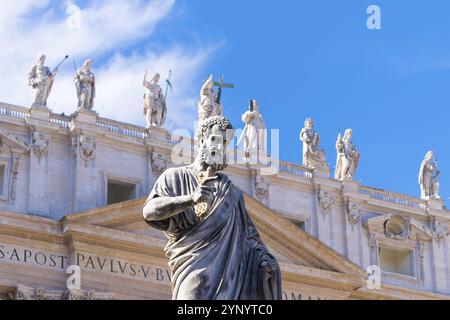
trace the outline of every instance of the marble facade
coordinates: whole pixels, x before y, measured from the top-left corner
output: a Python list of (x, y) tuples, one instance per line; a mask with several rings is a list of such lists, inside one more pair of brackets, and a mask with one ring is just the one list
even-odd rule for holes
[[(142, 220), (142, 204), (160, 173), (166, 168), (180, 165), (172, 162), (174, 146), (182, 146), (185, 151), (193, 152), (192, 138), (174, 136), (163, 128), (153, 127), (149, 129), (103, 118), (93, 111), (80, 110), (70, 116), (57, 115), (46, 109), (33, 109), (0, 103), (0, 216), (0, 298), (26, 297), (30, 298), (131, 299), (163, 299), (171, 297), (167, 262), (162, 250), (165, 241), (161, 233), (149, 229)], [(261, 165), (231, 164), (225, 171), (235, 184), (247, 193), (246, 202), (253, 219), (264, 240), (277, 257), (282, 268), (283, 296), (287, 299), (446, 299), (450, 298), (449, 212), (441, 199), (425, 200), (363, 185), (351, 180), (340, 181), (317, 173), (312, 168), (280, 161), (276, 175), (261, 175)], [(394, 252), (408, 252), (408, 272), (381, 271), (381, 289), (375, 290), (366, 287), (367, 267), (382, 264)], [(110, 181), (132, 187), (128, 201), (109, 205)], [(67, 275), (66, 270), (69, 265), (79, 265), (82, 271), (81, 290), (69, 292), (66, 287)]]

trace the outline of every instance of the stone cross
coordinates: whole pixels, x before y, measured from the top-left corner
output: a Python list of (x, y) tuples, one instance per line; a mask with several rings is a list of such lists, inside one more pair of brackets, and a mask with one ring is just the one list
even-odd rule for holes
[(221, 96), (222, 92), (222, 88), (234, 88), (234, 84), (224, 83), (223, 80), (223, 75), (221, 75), (218, 82), (214, 82), (214, 86), (216, 86), (218, 87), (218, 91), (217, 98), (216, 102), (220, 104)]

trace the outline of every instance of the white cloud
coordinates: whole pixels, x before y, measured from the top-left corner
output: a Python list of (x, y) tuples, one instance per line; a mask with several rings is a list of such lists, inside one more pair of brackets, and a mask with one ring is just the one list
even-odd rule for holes
[[(82, 8), (80, 30), (67, 28), (66, 6), (77, 2), (70, 1), (63, 4), (47, 0), (1, 0), (0, 5), (0, 73), (9, 80), (0, 81), (0, 101), (22, 105), (29, 105), (31, 97), (31, 91), (26, 82), (26, 75), (41, 53), (47, 53), (47, 66), (54, 67), (66, 53), (76, 58), (79, 68), (85, 58), (93, 58), (97, 84), (97, 95), (94, 108), (103, 116), (119, 120), (143, 125), (142, 98), (144, 89), (141, 85), (144, 70), (148, 69), (150, 73), (159, 72), (163, 79), (169, 70), (173, 70), (174, 92), (169, 94), (168, 105), (168, 125), (185, 126), (196, 119), (196, 102), (200, 86), (199, 79), (206, 62), (218, 46), (201, 44), (195, 48), (176, 45), (162, 52), (155, 52), (148, 48), (142, 48), (142, 43), (150, 42), (159, 22), (170, 16), (175, 0), (156, 0), (152, 1), (126, 0), (94, 1)], [(71, 58), (62, 68), (56, 79), (47, 105), (55, 112), (73, 113), (77, 102), (73, 80), (74, 72)], [(122, 48), (132, 48), (137, 44), (141, 49), (131, 54), (124, 54)]]

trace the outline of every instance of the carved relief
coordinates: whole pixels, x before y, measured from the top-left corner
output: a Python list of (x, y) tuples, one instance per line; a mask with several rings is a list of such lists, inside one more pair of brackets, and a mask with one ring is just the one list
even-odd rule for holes
[(448, 235), (449, 235), (449, 229), (447, 223), (439, 221), (435, 219), (433, 219), (429, 225), (428, 227), (429, 231), (435, 240), (439, 243), (445, 240)]
[(12, 300), (61, 300), (62, 295), (62, 291), (47, 290), (43, 288), (39, 288), (35, 289), (22, 285), (18, 285), (16, 289), (8, 294), (8, 297)]
[(323, 215), (327, 215), (330, 209), (335, 202), (335, 200), (331, 193), (325, 190), (320, 189), (318, 196), (318, 204), (321, 211)]
[(34, 133), (33, 131), (32, 142), (32, 149), (36, 156), (38, 157), (39, 161), (44, 157), (45, 157), (48, 152), (49, 148), (49, 136), (45, 134), (41, 133), (35, 131)]
[(168, 159), (163, 155), (157, 152), (152, 152), (151, 157), (151, 161), (152, 171), (155, 176), (159, 176), (161, 174), (166, 170), (167, 164)]
[(22, 285), (18, 285), (14, 291), (8, 293), (8, 297), (12, 300), (114, 300), (114, 293), (100, 293), (93, 290), (86, 291), (78, 290), (49, 290), (42, 288), (38, 288), (36, 289)]
[(410, 236), (410, 225), (409, 221), (402, 216), (397, 214), (393, 214), (389, 219), (385, 221), (384, 225), (385, 235), (389, 238), (400, 240), (408, 239)]
[(12, 160), (11, 172), (10, 185), (10, 198), (11, 200), (15, 200), (16, 198), (16, 188), (19, 165), (19, 159), (15, 157)]
[(85, 136), (84, 134), (81, 134), (79, 138), (79, 147), (80, 145), (79, 153), (80, 151), (80, 156), (85, 162), (85, 166), (87, 167), (89, 162), (93, 160), (95, 156), (96, 146), (95, 140), (93, 138)]
[(269, 192), (270, 183), (270, 179), (267, 177), (259, 175), (255, 175), (254, 186), (254, 194), (257, 199), (262, 202), (267, 199)]
[(66, 300), (113, 300), (114, 298), (114, 294), (112, 293), (99, 293), (94, 290), (85, 291), (77, 290), (67, 290), (63, 295), (63, 299)]
[(347, 218), (348, 222), (352, 225), (352, 227), (360, 221), (361, 212), (361, 208), (359, 204), (351, 202), (347, 202), (346, 211)]

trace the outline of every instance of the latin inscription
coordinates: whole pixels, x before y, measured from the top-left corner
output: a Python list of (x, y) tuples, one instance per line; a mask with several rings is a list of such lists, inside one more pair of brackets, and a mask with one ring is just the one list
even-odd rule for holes
[[(168, 269), (111, 258), (93, 255), (85, 253), (75, 253), (72, 257), (74, 261), (71, 261), (70, 257), (55, 253), (50, 253), (29, 248), (16, 247), (0, 244), (0, 262), (35, 265), (54, 269), (65, 272), (70, 265), (77, 265), (83, 270), (89, 270), (103, 272), (116, 275), (139, 279), (146, 281), (159, 282), (170, 284), (170, 272)], [(319, 297), (305, 293), (282, 291), (282, 300), (325, 300), (326, 298)]]
[(164, 282), (170, 285), (170, 271), (164, 268), (125, 261), (117, 259), (104, 257), (82, 253), (74, 253), (72, 262), (69, 256), (51, 253), (26, 248), (14, 247), (0, 244), (0, 261), (23, 264), (28, 264), (57, 269), (64, 272), (70, 265), (78, 265), (83, 270), (90, 270), (102, 272), (146, 280), (160, 282)]

